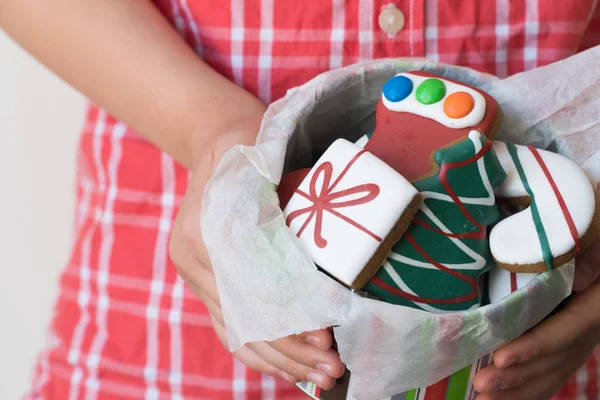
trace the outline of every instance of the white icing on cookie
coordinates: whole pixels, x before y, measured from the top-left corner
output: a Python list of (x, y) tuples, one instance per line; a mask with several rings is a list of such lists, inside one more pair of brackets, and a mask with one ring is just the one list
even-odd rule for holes
[[(495, 189), (497, 198), (509, 198), (529, 196), (514, 159), (509, 150), (509, 146), (514, 146), (517, 159), (520, 164), (534, 198), (535, 207), (530, 207), (505, 219), (495, 226), (490, 235), (490, 249), (495, 260), (501, 264), (512, 265), (524, 265), (537, 264), (548, 260), (548, 256), (557, 257), (568, 253), (575, 247), (578, 240), (585, 235), (593, 220), (595, 209), (595, 196), (593, 187), (584, 172), (573, 161), (554, 153), (523, 146), (508, 145), (501, 142), (494, 142), (494, 149), (508, 177), (504, 183)], [(541, 165), (546, 166), (550, 175), (555, 183), (559, 195), (555, 192)], [(567, 212), (563, 212), (560, 201), (562, 196)], [(541, 162), (536, 159), (535, 154), (539, 154)]]
[(418, 193), (416, 189), (407, 180), (378, 158), (358, 146), (343, 139), (339, 139), (331, 145), (311, 170), (292, 197), (284, 211), (287, 224), (299, 238), (302, 246), (317, 265), (350, 287), (371, 259)]
[(365, 134), (355, 142), (356, 145), (362, 148), (364, 148), (367, 144), (369, 140), (369, 136), (366, 134)]
[(489, 297), (492, 304), (497, 303), (515, 291), (525, 286), (538, 276), (540, 274), (534, 273), (512, 273), (503, 269), (495, 266), (489, 273)]
[[(417, 87), (424, 81), (432, 78), (432, 77), (421, 76), (409, 73), (401, 73), (395, 76), (403, 76), (412, 80), (413, 84), (413, 89), (409, 96), (403, 100), (396, 102), (391, 102), (382, 94), (382, 101), (386, 108), (392, 111), (409, 113), (432, 119), (441, 124), (449, 128), (456, 129), (461, 129), (476, 126), (483, 121), (486, 109), (486, 102), (484, 97), (477, 91), (467, 86), (457, 84), (446, 80), (440, 77), (433, 78), (441, 80), (446, 87), (446, 93), (444, 97), (436, 103), (428, 105), (420, 103), (416, 98)], [(443, 108), (446, 98), (457, 92), (465, 92), (471, 95), (474, 100), (474, 109), (465, 117), (456, 119), (448, 117), (445, 113)]]

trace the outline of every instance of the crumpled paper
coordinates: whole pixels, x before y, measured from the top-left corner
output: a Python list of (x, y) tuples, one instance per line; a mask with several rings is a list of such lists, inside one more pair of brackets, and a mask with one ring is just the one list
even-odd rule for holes
[(221, 299), (230, 348), (234, 350), (249, 342), (274, 340), (292, 334), (333, 326), (341, 357), (356, 381), (356, 398), (379, 399), (413, 388), (430, 385), (462, 368), (538, 323), (571, 292), (573, 265), (543, 274), (499, 303), (466, 312), (438, 315), (363, 298), (318, 272), (314, 264), (302, 251), (297, 239), (286, 227), (275, 190), (283, 173), (313, 164), (321, 153), (338, 137), (355, 140), (374, 127), (375, 105), (386, 80), (398, 73), (413, 70), (429, 71), (482, 88), (498, 100), (505, 115), (499, 139), (558, 151), (581, 165), (595, 185), (600, 179), (600, 69), (600, 46), (563, 61), (502, 80), (470, 70), (425, 60), (403, 59), (373, 61), (328, 72), (289, 92), (286, 97), (271, 105), (266, 113), (255, 147), (236, 146), (226, 154), (205, 192), (202, 215), (202, 233), (212, 261)]

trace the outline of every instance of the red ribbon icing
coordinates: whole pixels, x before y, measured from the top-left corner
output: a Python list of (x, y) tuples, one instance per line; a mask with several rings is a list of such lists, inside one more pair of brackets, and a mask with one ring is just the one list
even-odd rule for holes
[[(296, 235), (300, 237), (312, 219), (315, 218), (314, 239), (316, 246), (323, 249), (327, 246), (327, 242), (322, 235), (323, 213), (327, 211), (370, 236), (378, 242), (382, 242), (381, 238), (355, 221), (340, 213), (336, 209), (370, 203), (379, 195), (380, 189), (378, 185), (373, 183), (364, 184), (335, 192), (335, 188), (348, 172), (352, 165), (367, 151), (363, 150), (355, 155), (335, 181), (331, 183), (333, 172), (333, 166), (330, 161), (322, 163), (314, 172), (309, 185), (309, 194), (298, 189), (294, 192), (313, 202), (311, 206), (297, 210), (289, 214), (285, 222), (289, 227), (293, 220), (305, 214), (310, 214)], [(322, 176), (322, 184), (319, 192), (317, 189), (318, 183)], [(342, 200), (347, 197), (354, 197), (361, 194), (362, 196), (346, 200)]]
[(511, 293), (512, 293), (518, 290), (517, 275), (516, 273), (512, 272), (510, 272), (510, 277)]

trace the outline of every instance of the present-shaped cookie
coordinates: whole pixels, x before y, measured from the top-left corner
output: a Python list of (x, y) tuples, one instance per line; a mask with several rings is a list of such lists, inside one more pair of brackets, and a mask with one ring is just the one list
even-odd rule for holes
[(400, 238), (420, 206), (421, 200), (417, 190), (400, 174), (369, 152), (343, 139), (339, 139), (330, 146), (296, 189), (284, 210), (287, 224), (300, 240), (302, 246), (318, 266), (345, 285), (355, 289), (361, 289), (377, 271), (393, 246)]

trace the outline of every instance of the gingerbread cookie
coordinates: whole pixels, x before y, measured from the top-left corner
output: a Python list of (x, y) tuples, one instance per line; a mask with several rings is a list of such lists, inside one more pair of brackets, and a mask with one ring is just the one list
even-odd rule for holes
[[(406, 179), (372, 154), (343, 139), (339, 139), (331, 145), (305, 177), (301, 179), (306, 170), (293, 173), (283, 178), (280, 187), (281, 203), (287, 203), (284, 209), (287, 224), (300, 240), (302, 246), (318, 266), (342, 283), (354, 289), (360, 289), (369, 281), (379, 268), (394, 244), (399, 240), (417, 211), (421, 202), (418, 192)], [(287, 202), (290, 185), (297, 186)]]
[(455, 81), (424, 72), (400, 73), (386, 83), (376, 111), (376, 130), (364, 148), (392, 167), (408, 180), (412, 181), (431, 173), (436, 168), (431, 159), (435, 151), (457, 140), (466, 138), (470, 131), (476, 130), (491, 139), (495, 137), (503, 117), (501, 108), (493, 98), (484, 92)]
[(494, 227), (490, 235), (490, 249), (497, 264), (508, 271), (533, 273), (547, 271), (561, 266), (571, 260), (592, 242), (599, 227), (596, 209), (594, 189), (584, 172), (572, 161), (560, 155), (528, 146), (520, 146), (507, 143), (495, 142), (494, 149), (508, 177), (495, 191), (498, 201), (529, 206), (524, 210), (506, 218)]
[(395, 245), (383, 266), (364, 290), (383, 301), (418, 308), (432, 312), (449, 312), (479, 307), (482, 296), (479, 284), (480, 277), (493, 266), (487, 238), (487, 228), (500, 219), (500, 213), (495, 201), (494, 189), (507, 178), (492, 148), (492, 142), (501, 121), (502, 115), (499, 105), (486, 93), (454, 81), (419, 72), (401, 74), (391, 79), (384, 87), (382, 98), (377, 106), (376, 129), (365, 147), (412, 181), (423, 197), (424, 202), (402, 239)]

